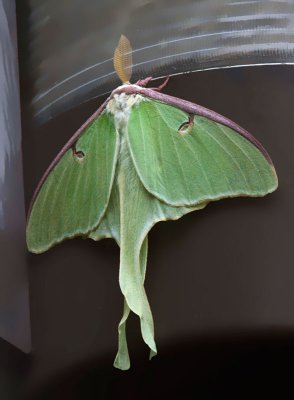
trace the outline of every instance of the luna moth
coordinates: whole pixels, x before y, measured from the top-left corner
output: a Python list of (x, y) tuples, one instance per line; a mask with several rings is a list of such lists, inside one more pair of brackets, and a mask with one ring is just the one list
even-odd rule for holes
[(99, 108), (77, 131), (62, 149), (46, 171), (34, 194), (28, 214), (27, 231), (27, 246), (32, 253), (42, 253), (66, 239), (79, 236), (97, 241), (104, 238), (113, 238), (120, 248), (119, 283), (124, 299), (123, 315), (118, 328), (118, 350), (114, 363), (115, 367), (125, 370), (131, 367), (126, 337), (126, 322), (131, 311), (138, 315), (143, 339), (150, 349), (150, 359), (156, 354), (153, 318), (144, 287), (148, 246), (148, 233), (157, 222), (178, 219), (187, 213), (205, 208), (209, 202), (231, 197), (243, 196), (258, 197), (273, 192), (278, 184), (276, 172), (270, 157), (265, 149), (252, 135), (232, 121), (199, 105), (160, 92), (166, 83), (157, 88), (146, 88), (152, 78), (143, 79), (134, 84), (129, 83), (132, 71), (131, 47), (128, 39), (122, 36), (114, 54), (115, 69), (122, 82)]

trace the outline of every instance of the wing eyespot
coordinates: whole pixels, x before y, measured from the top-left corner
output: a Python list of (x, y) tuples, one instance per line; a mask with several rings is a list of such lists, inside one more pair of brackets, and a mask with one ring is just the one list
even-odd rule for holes
[(190, 133), (192, 128), (194, 124), (194, 116), (190, 115), (188, 121), (186, 121), (179, 126), (178, 131), (181, 135), (185, 135)]
[(82, 151), (76, 151), (74, 148), (73, 153), (74, 159), (78, 161), (79, 162), (83, 161), (84, 157), (85, 157), (85, 153)]

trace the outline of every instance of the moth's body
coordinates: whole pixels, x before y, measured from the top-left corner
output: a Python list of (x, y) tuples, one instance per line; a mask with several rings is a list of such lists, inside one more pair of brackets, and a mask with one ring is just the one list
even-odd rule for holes
[(158, 221), (178, 218), (192, 211), (203, 209), (210, 202), (229, 197), (246, 196), (254, 197), (263, 196), (274, 191), (278, 183), (274, 167), (268, 154), (261, 144), (244, 129), (225, 117), (196, 104), (161, 93), (161, 87), (154, 89), (143, 87), (149, 82), (150, 77), (133, 85), (128, 83), (131, 73), (129, 66), (132, 57), (126, 51), (129, 47), (129, 42), (123, 39), (121, 45), (116, 49), (114, 59), (115, 67), (124, 84), (115, 89), (110, 96), (88, 120), (77, 131), (56, 157), (45, 173), (36, 190), (29, 211), (27, 229), (27, 244), (31, 252), (41, 253), (66, 239), (78, 236), (99, 240), (106, 237), (114, 238), (120, 247), (119, 283), (124, 297), (124, 313), (119, 325), (119, 348), (114, 365), (121, 369), (128, 369), (130, 364), (126, 339), (126, 321), (131, 310), (140, 317), (142, 337), (149, 347), (151, 357), (156, 354), (152, 316), (144, 287), (147, 253), (147, 234)]
[[(128, 94), (123, 92), (118, 94), (114, 94), (111, 100), (107, 103), (106, 108), (106, 112), (107, 112), (113, 115), (116, 129), (119, 130), (126, 127), (130, 115), (131, 109), (134, 105), (139, 104), (143, 99), (142, 95), (136, 94)], [(124, 86), (118, 87), (123, 89)], [(134, 86), (136, 85), (131, 85)]]

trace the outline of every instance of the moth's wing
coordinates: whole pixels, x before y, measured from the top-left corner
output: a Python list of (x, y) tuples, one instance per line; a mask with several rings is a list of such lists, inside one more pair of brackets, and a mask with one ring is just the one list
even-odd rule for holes
[(77, 236), (84, 236), (97, 227), (102, 219), (108, 203), (114, 178), (119, 142), (113, 119), (110, 114), (103, 112), (100, 116), (87, 126), (81, 134), (74, 147), (68, 148), (56, 161), (50, 171), (45, 174), (45, 178), (33, 201), (27, 224), (27, 244), (30, 251), (37, 253), (42, 252), (65, 239)]
[(244, 196), (262, 196), (275, 190), (277, 186), (277, 176), (269, 157), (260, 144), (250, 135), (246, 132), (247, 138), (231, 128), (208, 118), (196, 115), (191, 116), (193, 123), (189, 122), (189, 115), (176, 107), (146, 98), (132, 108), (128, 124), (128, 142), (133, 161), (138, 174), (143, 184), (147, 190), (161, 200), (169, 204), (177, 206), (184, 205), (189, 206), (212, 200), (216, 200), (227, 197)]

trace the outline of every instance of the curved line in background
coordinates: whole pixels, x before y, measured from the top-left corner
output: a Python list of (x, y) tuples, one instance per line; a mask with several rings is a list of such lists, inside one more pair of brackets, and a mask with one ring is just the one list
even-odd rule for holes
[[(182, 6), (172, 0), (168, 9), (164, 8), (164, 0), (157, 0), (154, 9), (155, 0), (143, 1), (143, 6), (134, 6), (133, 0), (127, 0), (125, 15), (119, 17), (117, 23), (109, 27), (106, 21), (106, 14), (113, 12), (106, 0), (101, 0), (101, 6), (91, 5), (87, 11), (89, 18), (89, 28), (81, 24), (72, 30), (78, 12), (73, 9), (65, 22), (62, 18), (64, 5), (62, 0), (53, 7), (48, 0), (31, 1), (35, 7), (31, 15), (32, 23), (31, 31), (36, 38), (32, 43), (32, 57), (38, 63), (34, 71), (36, 87), (33, 103), (37, 119), (41, 123), (78, 104), (87, 100), (110, 92), (117, 83), (116, 75), (113, 68), (111, 55), (121, 31), (134, 38), (133, 64), (133, 79), (152, 74), (156, 78), (168, 75), (212, 69), (254, 65), (294, 64), (294, 2), (271, 0), (238, 1), (222, 0), (208, 0), (197, 3), (192, 0), (186, 0)], [(99, 30), (93, 28), (90, 20), (101, 10)], [(106, 39), (96, 51), (98, 57), (93, 57), (94, 45), (102, 35)], [(58, 34), (61, 42), (46, 42), (47, 38)], [(61, 31), (54, 30), (55, 25), (62, 21)], [(99, 59), (103, 61), (93, 63), (93, 58)], [(75, 0), (76, 8), (82, 0)], [(48, 53), (43, 48), (48, 44)], [(98, 81), (100, 86), (96, 87)]]
[[(95, 68), (108, 62), (112, 62), (113, 58), (110, 58), (103, 61), (96, 63), (77, 72), (64, 79), (50, 87), (49, 89), (41, 93), (34, 97), (33, 102), (35, 103), (42, 98), (69, 81)], [(242, 34), (243, 38), (247, 33), (249, 37), (255, 31), (249, 30), (246, 31), (242, 30), (238, 30), (236, 31), (218, 32), (206, 34), (190, 36), (191, 37), (180, 38), (164, 42), (164, 46), (171, 44), (179, 42), (186, 41), (194, 39), (204, 38), (214, 36), (224, 36), (225, 34), (232, 35), (238, 33)], [(163, 42), (151, 45), (145, 46), (141, 48), (133, 50), (133, 54), (149, 49), (162, 46)], [(169, 57), (175, 57), (190, 53), (188, 52), (182, 52), (184, 53), (172, 54), (169, 56), (157, 57), (159, 58), (150, 61), (158, 60), (163, 59)], [(138, 65), (144, 64), (142, 63), (132, 65), (134, 68)], [(200, 51), (210, 50), (212, 49), (203, 49)], [(107, 75), (100, 77), (101, 79)], [(266, 29), (260, 29), (261, 31)], [(77, 91), (80, 88), (76, 88)]]

